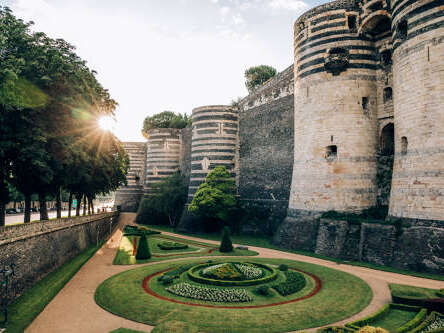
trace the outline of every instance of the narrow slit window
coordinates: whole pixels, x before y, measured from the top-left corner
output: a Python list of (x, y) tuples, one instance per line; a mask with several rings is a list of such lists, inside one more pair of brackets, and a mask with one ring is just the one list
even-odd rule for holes
[(368, 97), (362, 97), (362, 106), (363, 110), (367, 110), (368, 108)]
[(331, 145), (326, 147), (326, 153), (325, 157), (327, 161), (331, 162), (337, 159), (337, 146), (335, 145)]
[(392, 64), (392, 54), (391, 50), (383, 50), (385, 51), (381, 52), (380, 59), (381, 63), (384, 67), (389, 66)]
[(403, 155), (407, 154), (408, 144), (408, 142), (407, 137), (403, 136), (401, 139), (401, 154)]
[(354, 15), (350, 15), (347, 17), (347, 21), (348, 27), (349, 29), (354, 31), (355, 29), (356, 31), (356, 16)]
[(400, 38), (402, 39), (406, 39), (407, 37), (408, 31), (408, 27), (407, 20), (403, 19), (405, 20), (401, 20), (398, 25), (398, 33)]
[(390, 87), (386, 87), (385, 89), (384, 87), (383, 95), (383, 99), (384, 103), (386, 103), (390, 101), (392, 101), (392, 88)]

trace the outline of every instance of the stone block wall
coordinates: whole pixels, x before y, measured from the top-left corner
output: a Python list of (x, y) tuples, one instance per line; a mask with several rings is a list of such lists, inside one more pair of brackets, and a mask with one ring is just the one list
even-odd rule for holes
[(55, 220), (8, 226), (0, 228), (0, 267), (14, 263), (17, 275), (13, 278), (11, 298), (16, 298), (46, 275), (75, 257), (83, 251), (109, 236), (118, 221), (118, 213), (113, 212), (82, 217), (66, 218)]

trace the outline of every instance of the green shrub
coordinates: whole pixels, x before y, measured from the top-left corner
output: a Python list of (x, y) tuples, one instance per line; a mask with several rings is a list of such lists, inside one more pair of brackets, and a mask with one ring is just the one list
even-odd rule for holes
[(255, 290), (255, 292), (259, 295), (265, 296), (269, 296), (271, 293), (270, 287), (266, 285), (264, 285), (257, 287)]
[(443, 298), (444, 298), (444, 289), (440, 289), (440, 290), (436, 292), (437, 296)]
[(444, 324), (444, 315), (437, 312), (433, 311), (420, 325), (410, 331), (409, 333), (418, 333), (427, 332), (434, 333), (443, 332), (443, 330), (439, 328), (438, 327), (436, 331), (435, 328), (431, 328), (434, 326), (439, 326), (435, 324), (441, 322)]
[(169, 275), (162, 275), (162, 276), (158, 278), (158, 281), (164, 285), (168, 285), (172, 283), (174, 280), (175, 276)]
[(356, 332), (356, 330), (350, 328), (344, 327), (333, 326), (329, 327), (323, 328), (317, 330), (316, 332), (319, 333), (347, 333)]
[(280, 264), (278, 268), (280, 271), (288, 271), (288, 265), (284, 264)]
[(170, 242), (167, 241), (157, 244), (158, 247), (163, 250), (174, 250), (185, 249), (189, 247), (188, 245), (180, 243), (174, 242)]
[(223, 253), (231, 252), (233, 251), (233, 247), (232, 242), (230, 236), (230, 232), (229, 227), (225, 226), (223, 230), (222, 240), (220, 246), (219, 251)]
[(427, 315), (427, 309), (423, 308), (424, 309), (421, 309), (413, 319), (409, 321), (399, 328), (397, 329), (397, 333), (409, 332), (414, 328), (420, 325), (425, 319)]
[(145, 234), (143, 232), (140, 238), (136, 254), (136, 259), (139, 260), (143, 260), (150, 259), (151, 257), (150, 249), (149, 248), (147, 239)]
[(186, 323), (178, 321), (166, 321), (156, 326), (151, 332), (152, 333), (198, 333), (198, 328), (193, 325)]
[(286, 277), (286, 281), (272, 286), (272, 288), (276, 290), (279, 294), (283, 296), (287, 296), (295, 293), (301, 290), (305, 287), (306, 283), (306, 281), (304, 275), (298, 272), (292, 271), (284, 271), (284, 273)]

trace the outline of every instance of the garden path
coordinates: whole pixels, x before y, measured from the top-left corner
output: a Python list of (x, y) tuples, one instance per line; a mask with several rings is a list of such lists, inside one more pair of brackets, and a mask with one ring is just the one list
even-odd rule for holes
[[(135, 267), (133, 266), (114, 266), (112, 262), (122, 236), (122, 229), (124, 225), (133, 223), (136, 214), (130, 213), (122, 213), (119, 222), (119, 227), (104, 245), (77, 273), (39, 315), (27, 329), (25, 333), (72, 333), (84, 332), (89, 333), (106, 333), (121, 327), (150, 332), (153, 326), (137, 323), (114, 315), (100, 308), (94, 301), (94, 294), (97, 287), (106, 279), (118, 273)], [(374, 296), (370, 304), (361, 312), (345, 320), (331, 325), (342, 325), (347, 322), (369, 315), (391, 300), (388, 283), (396, 283), (435, 289), (444, 288), (444, 282), (415, 277), (361, 267), (347, 265), (316, 258), (269, 249), (249, 246), (250, 249), (259, 253), (259, 257), (289, 259), (307, 262), (332, 268), (356, 275), (368, 283), (373, 292)], [(219, 242), (164, 232), (163, 234), (214, 244)], [(316, 332), (315, 328), (303, 332)]]

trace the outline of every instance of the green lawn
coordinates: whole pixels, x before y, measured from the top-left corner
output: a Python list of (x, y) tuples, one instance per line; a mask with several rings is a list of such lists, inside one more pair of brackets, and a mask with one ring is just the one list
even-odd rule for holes
[(203, 260), (191, 259), (178, 262), (166, 262), (142, 267), (124, 272), (111, 277), (100, 285), (96, 291), (95, 298), (97, 303), (105, 309), (113, 313), (132, 320), (152, 325), (156, 325), (164, 321), (173, 319), (197, 325), (201, 332), (222, 333), (222, 332), (239, 333), (285, 332), (295, 330), (321, 326), (347, 318), (360, 311), (368, 305), (372, 298), (371, 288), (362, 280), (352, 275), (332, 269), (316, 265), (288, 260), (257, 258), (235, 258), (236, 261), (249, 260), (254, 262), (278, 265), (284, 263), (316, 275), (322, 280), (322, 288), (319, 293), (308, 299), (292, 303), (263, 308), (235, 309), (210, 308), (173, 303), (150, 295), (144, 292), (142, 288), (142, 282), (144, 278), (152, 273), (187, 263), (199, 263)]
[[(97, 246), (92, 247), (86, 250), (69, 262), (52, 272), (35, 284), (32, 288), (28, 290), (13, 303), (9, 308), (9, 321), (6, 327), (6, 333), (21, 333), (57, 294), (64, 286), (75, 274), (94, 254), (103, 244), (103, 242)], [(3, 314), (0, 314), (0, 321), (4, 320)]]
[[(213, 250), (213, 253), (208, 253), (209, 249), (218, 249), (218, 245), (215, 245), (192, 241), (170, 236), (166, 239), (158, 235), (151, 235), (146, 238), (151, 251), (152, 257), (147, 260), (136, 260), (135, 256), (133, 256), (133, 243), (134, 237), (141, 238), (137, 236), (123, 236), (120, 243), (113, 262), (114, 265), (126, 265), (141, 264), (149, 262), (154, 262), (172, 259), (192, 257), (207, 256), (254, 256), (258, 254), (257, 252), (246, 250), (240, 250), (236, 249), (232, 252), (226, 253), (222, 253), (217, 250)], [(174, 241), (189, 245), (189, 248), (180, 250), (170, 250), (166, 251), (158, 248), (157, 244), (165, 240), (170, 241)], [(170, 255), (174, 253), (174, 257)]]
[(437, 294), (438, 290), (411, 286), (391, 283), (389, 286), (392, 295), (403, 297), (409, 297), (423, 299), (431, 299), (438, 298)]
[[(272, 244), (271, 236), (238, 235), (235, 234), (231, 236), (233, 243), (238, 244), (268, 248), (290, 253), (300, 254), (303, 255), (327, 260), (339, 263), (355, 266), (365, 267), (378, 270), (413, 276), (436, 280), (444, 281), (444, 275), (421, 272), (410, 271), (386, 266), (372, 264), (370, 263), (345, 261), (341, 259), (316, 254), (312, 252), (297, 250), (286, 249)], [(165, 231), (190, 236), (211, 240), (220, 240), (221, 235), (213, 233), (179, 233), (174, 230), (174, 228), (168, 226), (154, 225), (149, 225), (150, 228), (160, 231)]]
[(413, 311), (409, 311), (391, 308), (390, 309), (387, 314), (380, 318), (372, 322), (371, 321), (371, 326), (384, 328), (385, 329), (391, 331), (401, 327), (409, 321), (413, 319), (418, 313)]
[(114, 330), (109, 333), (144, 333), (146, 332), (140, 331), (138, 331), (124, 328), (121, 328)]

